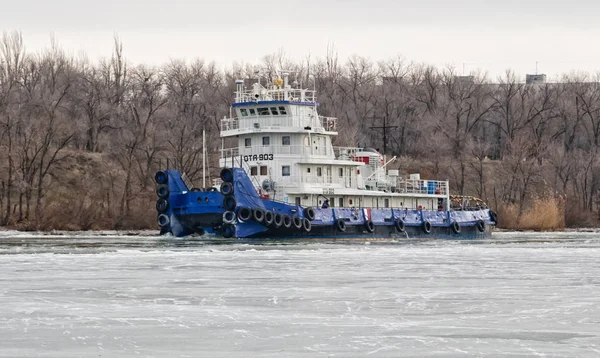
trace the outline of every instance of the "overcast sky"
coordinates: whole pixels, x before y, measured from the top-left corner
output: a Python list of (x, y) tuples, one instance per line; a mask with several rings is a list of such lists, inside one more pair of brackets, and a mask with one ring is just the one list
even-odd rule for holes
[(171, 59), (191, 59), (199, 57), (228, 66), (234, 62), (257, 63), (264, 56), (282, 50), (292, 58), (324, 57), (328, 44), (333, 44), (342, 60), (354, 54), (378, 60), (400, 55), (410, 61), (425, 62), (438, 66), (454, 65), (460, 73), (481, 69), (488, 72), (493, 79), (510, 67), (521, 75), (535, 72), (537, 60), (540, 73), (546, 73), (551, 80), (561, 74), (576, 70), (600, 72), (600, 22), (598, 18), (600, 3), (582, 0), (560, 1), (521, 0), (487, 1), (464, 0), (370, 1), (296, 0), (292, 1), (252, 0), (108, 0), (98, 1), (74, 0), (0, 0), (0, 25), (4, 31), (21, 30), (28, 51), (37, 51), (48, 45), (52, 32), (63, 49), (75, 55), (84, 52), (92, 59), (111, 56), (114, 33), (122, 39), (126, 58), (133, 63), (160, 64)]

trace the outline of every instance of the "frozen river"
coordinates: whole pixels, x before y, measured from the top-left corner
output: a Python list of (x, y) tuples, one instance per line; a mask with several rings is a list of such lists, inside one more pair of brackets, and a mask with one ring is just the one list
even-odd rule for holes
[(194, 239), (175, 242), (151, 236), (82, 235), (77, 237), (0, 232), (0, 357), (324, 357), (493, 356), (600, 357), (600, 233), (497, 233), (492, 241), (417, 241), (380, 244), (334, 244), (314, 243), (258, 245), (245, 244), (219, 245)]

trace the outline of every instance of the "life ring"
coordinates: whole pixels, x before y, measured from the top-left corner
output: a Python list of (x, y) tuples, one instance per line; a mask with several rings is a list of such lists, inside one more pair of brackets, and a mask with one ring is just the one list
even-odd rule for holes
[(231, 196), (228, 196), (223, 199), (223, 207), (227, 210), (234, 211), (236, 206), (237, 206), (237, 202), (235, 198)]
[(375, 227), (373, 221), (369, 219), (365, 223), (365, 228), (369, 233), (373, 233), (375, 229)]
[(233, 223), (235, 221), (236, 215), (233, 211), (225, 211), (222, 216), (222, 219), (224, 223), (229, 224)]
[(252, 216), (255, 222), (261, 223), (264, 219), (264, 214), (263, 210), (259, 208), (256, 208), (252, 210)]
[(168, 186), (165, 184), (160, 184), (162, 185), (158, 185), (156, 189), (156, 194), (159, 198), (163, 198), (163, 199), (168, 197), (170, 192)]
[(225, 182), (221, 184), (220, 190), (221, 194), (225, 196), (232, 195), (234, 191), (233, 186), (232, 184), (228, 182)]
[(283, 217), (283, 226), (286, 228), (290, 228), (292, 225), (292, 220), (290, 216), (284, 214)]
[(293, 226), (297, 229), (301, 229), (302, 227), (302, 221), (300, 217), (296, 215), (295, 214), (292, 218), (292, 222)]
[(454, 221), (450, 226), (452, 230), (455, 234), (459, 234), (461, 232), (461, 228), (459, 223), (456, 221)]
[(273, 223), (275, 227), (279, 227), (282, 226), (283, 222), (283, 216), (279, 213), (275, 213), (274, 216)]
[(251, 219), (252, 215), (252, 211), (247, 207), (239, 207), (237, 211), (238, 218), (242, 221), (247, 221)]
[(426, 220), (426, 221), (423, 222), (422, 227), (423, 232), (427, 234), (431, 233), (432, 226), (430, 222)]
[(168, 175), (163, 171), (157, 171), (155, 175), (155, 182), (158, 184), (167, 184), (168, 180)]
[(264, 221), (265, 225), (269, 226), (273, 223), (274, 217), (274, 215), (272, 211), (266, 210), (264, 214)]
[(491, 210), (490, 209), (489, 214), (491, 219), (497, 226), (498, 222), (498, 218), (497, 213)]
[(329, 129), (333, 129), (335, 125), (335, 122), (332, 120), (331, 119), (328, 123), (328, 125)]
[(232, 182), (233, 180), (233, 172), (231, 168), (223, 168), (220, 173), (220, 177), (223, 182)]
[(159, 198), (156, 203), (156, 210), (160, 213), (162, 213), (168, 210), (169, 206), (169, 205), (168, 201), (162, 198)]
[(346, 230), (346, 224), (344, 220), (342, 219), (338, 219), (336, 222), (337, 230), (341, 232), (345, 232)]
[(302, 221), (302, 228), (305, 232), (309, 233), (311, 231), (311, 227), (312, 227), (311, 223), (307, 218), (303, 218)]
[(397, 231), (401, 233), (405, 231), (405, 224), (403, 220), (399, 218), (395, 221), (395, 227)]
[(484, 232), (485, 230), (485, 222), (482, 220), (478, 220), (476, 224), (477, 230), (481, 232)]
[(222, 234), (224, 238), (230, 238), (234, 236), (235, 234), (235, 226), (231, 224), (225, 224), (222, 229)]
[(311, 207), (309, 207), (304, 209), (304, 215), (308, 220), (313, 221), (315, 218), (315, 212), (313, 208)]

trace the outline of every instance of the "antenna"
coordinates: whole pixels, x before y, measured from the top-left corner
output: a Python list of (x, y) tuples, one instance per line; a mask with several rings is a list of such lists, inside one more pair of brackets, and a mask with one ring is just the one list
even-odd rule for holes
[(536, 67), (535, 74), (538, 75), (538, 61), (536, 61)]
[[(385, 155), (387, 151), (387, 135), (388, 129), (394, 129), (398, 127), (399, 126), (389, 126), (385, 123), (387, 123), (387, 116), (383, 116), (383, 126), (373, 126), (369, 128), (374, 129), (382, 129), (383, 131), (383, 153), (385, 157)], [(377, 118), (379, 117), (374, 117)]]

